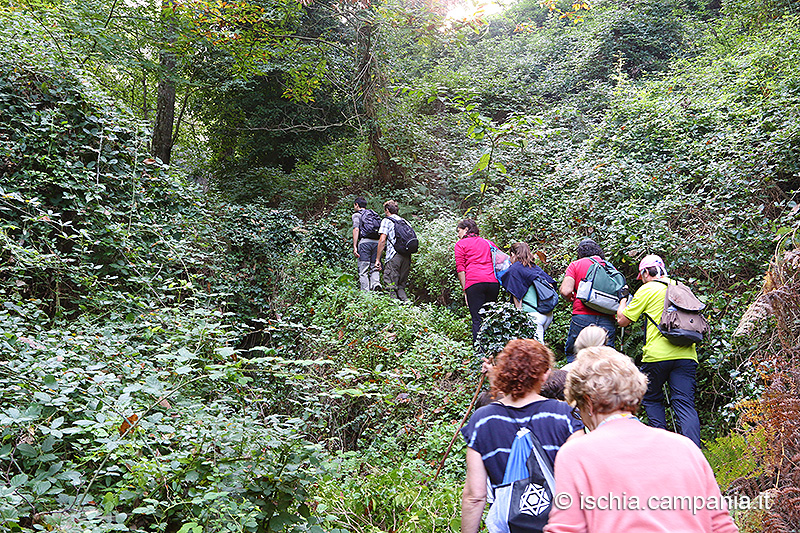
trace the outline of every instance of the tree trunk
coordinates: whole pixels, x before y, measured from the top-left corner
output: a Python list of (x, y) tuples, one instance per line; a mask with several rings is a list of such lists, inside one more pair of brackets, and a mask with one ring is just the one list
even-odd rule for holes
[(374, 67), (375, 60), (372, 54), (371, 43), (373, 30), (370, 22), (361, 27), (358, 32), (359, 39), (360, 57), (358, 72), (360, 73), (360, 83), (362, 92), (364, 109), (367, 118), (368, 138), (369, 146), (376, 160), (376, 175), (380, 181), (386, 183), (405, 180), (405, 171), (401, 166), (391, 159), (391, 155), (387, 149), (382, 146), (381, 141), (382, 132), (378, 121), (376, 105), (376, 94), (378, 87), (382, 85), (381, 75)]
[[(152, 154), (164, 163), (169, 165), (173, 143), (173, 133), (176, 91), (173, 75), (176, 67), (175, 56), (170, 52), (165, 50), (160, 53), (160, 74), (157, 95), (156, 115), (151, 145)], [(165, 36), (164, 40), (168, 44), (174, 42), (174, 37), (170, 22), (166, 20), (171, 12), (171, 1), (163, 1), (162, 6), (162, 22)]]
[(170, 69), (174, 69), (175, 61), (164, 57), (169, 54), (162, 54), (161, 65), (164, 71), (158, 86), (156, 120), (154, 127), (152, 141), (152, 151), (154, 156), (160, 159), (164, 164), (169, 164), (173, 142), (173, 129), (176, 91), (174, 82), (169, 79)]

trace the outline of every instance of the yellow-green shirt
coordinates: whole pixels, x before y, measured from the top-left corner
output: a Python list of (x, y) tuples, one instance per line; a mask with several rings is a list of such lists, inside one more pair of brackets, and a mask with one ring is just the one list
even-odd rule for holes
[[(633, 322), (638, 321), (642, 314), (646, 313), (657, 323), (659, 322), (663, 311), (666, 294), (666, 286), (663, 282), (674, 283), (665, 277), (657, 281), (651, 281), (645, 284), (637, 291), (629, 304), (623, 311), (623, 315)], [(651, 362), (680, 359), (691, 359), (697, 361), (697, 356), (695, 345), (684, 347), (677, 346), (671, 343), (661, 334), (653, 323), (645, 318), (646, 324), (646, 340), (643, 350), (642, 362)]]

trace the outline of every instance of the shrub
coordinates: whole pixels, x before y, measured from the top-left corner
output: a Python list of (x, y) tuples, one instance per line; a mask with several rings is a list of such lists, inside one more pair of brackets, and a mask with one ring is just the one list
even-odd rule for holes
[(403, 465), (385, 469), (372, 468), (366, 464), (361, 464), (367, 471), (357, 478), (351, 474), (359, 469), (352, 467), (345, 469), (342, 476), (333, 477), (320, 487), (317, 509), (324, 517), (325, 524), (354, 532), (392, 531), (405, 532), (457, 531), (460, 525), (460, 486), (453, 484), (435, 487), (426, 487), (425, 470), (421, 471), (418, 462), (410, 461)]
[(510, 340), (518, 338), (535, 338), (536, 332), (536, 325), (525, 311), (518, 309), (510, 303), (489, 302), (482, 311), (483, 319), (476, 341), (479, 351), (487, 356), (492, 357), (503, 349)]
[(83, 311), (94, 306), (92, 295), (113, 288), (138, 293), (142, 287), (140, 279), (158, 280), (183, 275), (172, 244), (180, 237), (181, 229), (173, 222), (193, 213), (192, 192), (154, 160), (147, 158), (144, 133), (134, 121), (78, 75), (17, 67), (4, 62), (0, 64), (0, 112), (8, 119), (0, 143), (2, 158), (0, 162), (0, 237), (6, 244), (1, 252), (0, 283), (13, 283), (25, 296), (43, 300), (50, 316)]
[(285, 530), (293, 525), (309, 526), (308, 491), (321, 472), (322, 450), (305, 439), (303, 421), (269, 413), (271, 399), (249, 395), (245, 366), (269, 375), (275, 371), (268, 360), (240, 363), (233, 358), (235, 351), (227, 346), (236, 332), (223, 324), (221, 312), (165, 308), (128, 319), (114, 314), (115, 321), (98, 325), (86, 320), (48, 330), (27, 325), (41, 314), (36, 302), (19, 301), (0, 310), (6, 359), (0, 381), (5, 392), (0, 403), (0, 457), (7, 489), (0, 494), (0, 522), (7, 531), (49, 528), (101, 531), (162, 531), (202, 527), (203, 531), (227, 531), (232, 516), (239, 531)]
[(456, 239), (455, 228), (459, 220), (451, 216), (444, 216), (433, 220), (416, 224), (416, 229), (420, 242), (420, 250), (412, 258), (412, 277), (416, 294), (421, 294), (425, 301), (434, 301), (442, 305), (460, 304), (463, 300), (462, 292), (456, 273), (454, 251)]

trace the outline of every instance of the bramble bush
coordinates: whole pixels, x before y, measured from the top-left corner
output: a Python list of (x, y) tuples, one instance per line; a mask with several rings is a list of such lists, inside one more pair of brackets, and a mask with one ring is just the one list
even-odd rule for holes
[(162, 531), (200, 527), (204, 531), (276, 531), (313, 525), (306, 499), (323, 466), (324, 451), (306, 439), (302, 420), (270, 413), (269, 399), (248, 396), (247, 385), (252, 379), (244, 369), (259, 368), (265, 375), (275, 370), (271, 359), (240, 360), (230, 345), (238, 332), (225, 325), (222, 313), (201, 309), (161, 309), (128, 319), (115, 314), (109, 322), (96, 323), (82, 318), (69, 326), (65, 324), (49, 329), (29, 326), (30, 319), (43, 318), (38, 301), (21, 301), (6, 293), (7, 305), (0, 310), (3, 396), (0, 411), (0, 453), (5, 487), (0, 495), (0, 518), (5, 529), (12, 531), (42, 527), (87, 531)]

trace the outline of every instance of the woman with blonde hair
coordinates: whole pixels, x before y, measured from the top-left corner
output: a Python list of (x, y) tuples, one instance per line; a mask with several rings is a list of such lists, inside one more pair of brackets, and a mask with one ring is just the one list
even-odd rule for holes
[[(462, 500), (462, 533), (475, 533), (479, 529), (487, 498), (487, 479), (491, 492), (502, 484), (513, 441), (518, 431), (523, 428), (530, 430), (541, 444), (550, 461), (554, 459), (557, 452), (570, 435), (584, 429), (581, 421), (573, 417), (569, 404), (558, 400), (545, 398), (539, 394), (542, 385), (548, 376), (553, 360), (552, 352), (544, 345), (532, 339), (516, 339), (509, 342), (498, 356), (495, 365), (488, 371), (492, 388), (505, 394), (502, 399), (477, 409), (461, 431), (467, 445), (467, 474)], [(490, 532), (495, 533), (496, 529), (490, 527)]]
[(537, 308), (531, 307), (524, 298), (537, 279), (552, 289), (553, 294), (556, 294), (556, 281), (535, 264), (533, 255), (528, 244), (523, 242), (517, 242), (510, 246), (511, 267), (503, 275), (501, 279), (502, 285), (512, 296), (513, 302), (517, 308), (527, 312), (536, 324), (536, 339), (540, 342), (544, 343), (544, 332), (553, 321), (552, 308), (547, 312), (540, 312)]
[(601, 327), (594, 325), (589, 325), (580, 332), (575, 340), (574, 347), (576, 353), (585, 348), (604, 346), (607, 342), (607, 331)]
[(573, 367), (568, 372), (565, 393), (568, 402), (574, 404), (590, 433), (562, 445), (555, 462), (556, 495), (545, 533), (633, 531), (695, 531), (729, 533), (738, 531), (729, 514), (709, 464), (697, 446), (689, 438), (643, 424), (635, 416), (647, 387), (647, 378), (638, 370), (630, 359), (611, 347), (589, 347), (578, 353)]
[[(601, 346), (606, 345), (608, 337), (605, 329), (599, 326), (594, 325), (590, 325), (581, 330), (574, 342), (574, 347), (575, 353), (586, 348)], [(568, 371), (575, 365), (574, 360), (572, 363), (568, 363), (561, 368), (565, 371)]]

